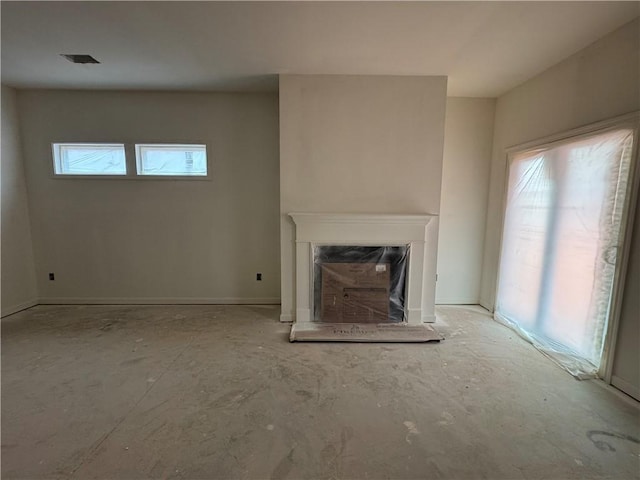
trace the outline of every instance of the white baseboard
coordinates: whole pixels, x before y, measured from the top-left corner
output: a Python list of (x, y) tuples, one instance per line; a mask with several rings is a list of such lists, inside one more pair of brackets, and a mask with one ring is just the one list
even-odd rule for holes
[(199, 305), (197, 304), (212, 305), (280, 305), (280, 298), (274, 297), (225, 297), (221, 298), (203, 297), (41, 297), (37, 303), (45, 305), (62, 305), (67, 304), (71, 305), (75, 304), (82, 305), (184, 305)]
[(441, 305), (478, 305), (480, 304), (478, 299), (456, 299), (447, 298), (441, 299), (436, 300), (435, 304), (436, 306)]
[(32, 299), (25, 302), (7, 307), (3, 305), (1, 309), (0, 316), (5, 317), (34, 306), (38, 304), (38, 299)]
[(423, 323), (435, 323), (436, 321), (436, 316), (434, 315), (423, 315), (421, 318)]
[(640, 388), (621, 378), (614, 375), (611, 378), (611, 384), (628, 395), (634, 398), (640, 402)]
[(494, 307), (493, 302), (491, 302), (481, 298), (478, 304), (487, 310), (492, 313), (494, 312)]

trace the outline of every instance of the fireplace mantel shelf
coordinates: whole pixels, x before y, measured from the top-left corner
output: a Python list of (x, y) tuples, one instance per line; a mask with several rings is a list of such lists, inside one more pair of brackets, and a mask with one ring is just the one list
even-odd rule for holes
[(288, 214), (293, 220), (296, 225), (310, 222), (319, 223), (378, 224), (394, 224), (427, 225), (431, 219), (438, 215), (432, 214), (365, 214), (349, 213), (345, 214), (341, 213), (303, 213), (293, 212)]

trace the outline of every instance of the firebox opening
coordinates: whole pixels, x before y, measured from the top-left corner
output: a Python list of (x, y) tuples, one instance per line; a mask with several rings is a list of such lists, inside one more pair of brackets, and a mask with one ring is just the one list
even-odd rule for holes
[(315, 245), (313, 249), (313, 305), (314, 321), (328, 323), (400, 323), (406, 321), (405, 308), (405, 293), (407, 262), (410, 245), (387, 246)]

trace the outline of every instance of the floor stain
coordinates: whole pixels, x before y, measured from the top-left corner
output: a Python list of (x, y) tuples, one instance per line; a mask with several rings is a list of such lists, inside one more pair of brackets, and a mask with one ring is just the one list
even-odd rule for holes
[(313, 397), (314, 397), (312, 393), (306, 390), (298, 390), (297, 389), (296, 394), (303, 397), (307, 399), (313, 399)]
[(295, 448), (296, 447), (292, 447), (288, 454), (284, 456), (278, 464), (273, 471), (271, 475), (271, 480), (281, 480), (286, 478), (290, 471), (293, 465), (293, 456)]
[(615, 439), (629, 441), (636, 444), (640, 444), (640, 440), (632, 436), (624, 434), (613, 433), (604, 431), (596, 430), (592, 430), (587, 432), (587, 436), (592, 443), (593, 443), (595, 447), (602, 451), (606, 451), (615, 452), (616, 448), (605, 440), (599, 440), (593, 437), (601, 435)]
[(141, 357), (139, 357), (121, 362), (120, 364), (121, 366), (134, 365), (142, 361), (148, 357), (143, 356)]

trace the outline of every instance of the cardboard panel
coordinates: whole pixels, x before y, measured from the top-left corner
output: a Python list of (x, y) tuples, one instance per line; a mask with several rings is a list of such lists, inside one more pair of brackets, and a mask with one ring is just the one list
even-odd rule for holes
[(333, 323), (381, 323), (389, 321), (390, 265), (385, 263), (326, 263), (321, 265), (322, 284), (321, 305), (321, 321)]

